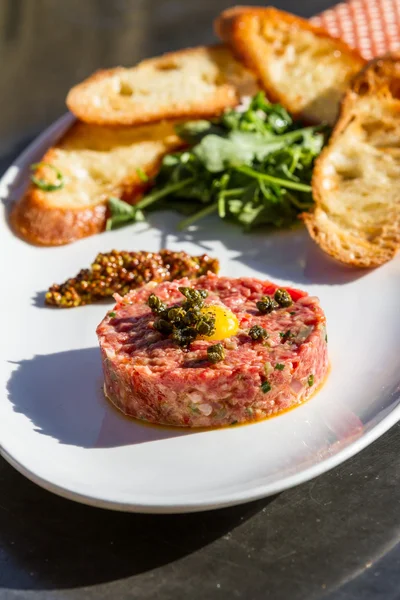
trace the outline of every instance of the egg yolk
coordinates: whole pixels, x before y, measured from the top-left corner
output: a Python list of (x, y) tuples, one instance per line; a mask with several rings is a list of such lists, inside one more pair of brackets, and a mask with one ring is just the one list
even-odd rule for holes
[(237, 317), (228, 309), (224, 307), (216, 305), (210, 305), (203, 308), (202, 312), (215, 318), (215, 332), (210, 336), (201, 336), (201, 339), (213, 341), (221, 340), (236, 335), (239, 328), (239, 323)]

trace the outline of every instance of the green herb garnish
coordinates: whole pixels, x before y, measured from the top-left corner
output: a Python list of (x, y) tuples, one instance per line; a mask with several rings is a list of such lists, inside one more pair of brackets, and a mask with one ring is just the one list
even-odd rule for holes
[(108, 313), (108, 316), (111, 318), (115, 318), (116, 316), (116, 312), (114, 311), (112, 311)]
[(308, 386), (311, 387), (314, 383), (314, 375), (312, 374), (310, 374), (307, 380)]
[[(263, 92), (259, 92), (254, 97), (245, 111), (241, 108), (228, 111), (217, 119), (192, 121), (177, 125), (176, 132), (190, 147), (183, 151), (165, 156), (151, 192), (136, 204), (135, 210), (173, 208), (187, 215), (178, 226), (182, 229), (215, 212), (220, 217), (237, 223), (247, 230), (262, 225), (285, 227), (297, 222), (299, 213), (312, 209), (311, 179), (314, 162), (325, 143), (327, 130), (325, 126), (306, 127), (294, 122), (281, 105), (268, 103)], [(133, 212), (130, 221), (134, 221), (141, 212)]]
[(287, 341), (289, 338), (294, 337), (295, 337), (295, 334), (294, 334), (289, 330), (285, 332), (280, 332), (279, 334), (282, 339), (283, 343)]
[(268, 381), (264, 381), (261, 385), (261, 391), (262, 389), (263, 393), (267, 393), (268, 392), (272, 389), (270, 383)]
[(220, 343), (207, 347), (207, 356), (209, 361), (214, 364), (221, 361), (225, 358), (225, 351), (223, 345)]
[(56, 175), (56, 183), (51, 183), (34, 175), (31, 176), (31, 179), (34, 184), (42, 190), (48, 192), (55, 191), (59, 190), (63, 188), (65, 183), (64, 178), (61, 172), (55, 166), (50, 163), (45, 162), (33, 163), (30, 168), (33, 170), (36, 170), (42, 167), (46, 167), (52, 170)]
[(275, 368), (275, 370), (283, 371), (285, 367), (285, 365), (280, 363), (277, 363), (274, 368)]
[(149, 180), (149, 178), (147, 174), (141, 168), (137, 168), (136, 171), (137, 174), (141, 181), (146, 182), (150, 181)]

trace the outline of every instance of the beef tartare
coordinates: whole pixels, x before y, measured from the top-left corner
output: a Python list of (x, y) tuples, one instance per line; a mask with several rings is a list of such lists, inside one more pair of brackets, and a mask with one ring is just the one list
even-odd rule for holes
[[(325, 316), (317, 299), (298, 289), (281, 288), (273, 283), (250, 278), (236, 279), (209, 274), (196, 280), (183, 279), (159, 284), (148, 284), (121, 297), (117, 295), (115, 308), (108, 313), (97, 329), (101, 351), (105, 382), (105, 395), (125, 414), (153, 423), (189, 427), (219, 426), (260, 420), (301, 403), (313, 393), (327, 374), (328, 364)], [(186, 324), (179, 330), (179, 319)], [(189, 305), (193, 299), (198, 305)]]

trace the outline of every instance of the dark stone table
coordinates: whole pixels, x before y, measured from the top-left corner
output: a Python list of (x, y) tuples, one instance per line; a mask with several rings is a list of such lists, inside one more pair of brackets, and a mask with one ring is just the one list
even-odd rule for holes
[[(350, 461), (313, 481), (279, 495), (239, 507), (191, 515), (158, 516), (115, 513), (83, 506), (58, 498), (31, 484), (0, 459), (0, 600), (92, 600), (145, 599), (170, 600), (262, 600), (395, 600), (400, 599), (400, 425)], [(98, 67), (130, 63), (166, 50), (213, 41), (211, 18), (233, 2), (217, 0), (0, 0), (0, 48), (2, 79), (0, 90), (0, 171), (4, 169), (31, 137), (65, 110), (64, 99), (68, 88)], [(332, 4), (323, 0), (288, 0), (276, 3), (279, 7), (310, 16)]]

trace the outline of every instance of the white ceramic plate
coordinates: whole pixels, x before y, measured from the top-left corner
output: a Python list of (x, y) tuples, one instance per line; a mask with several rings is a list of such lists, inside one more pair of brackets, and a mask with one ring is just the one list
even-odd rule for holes
[[(400, 259), (372, 272), (351, 270), (338, 265), (321, 254), (302, 229), (267, 236), (260, 234), (243, 235), (237, 228), (211, 218), (185, 234), (177, 233), (175, 226), (179, 217), (171, 213), (153, 213), (149, 222), (92, 237), (68, 246), (48, 249), (30, 246), (13, 235), (6, 224), (5, 210), (0, 222), (1, 280), (0, 449), (4, 457), (27, 477), (55, 493), (93, 505), (122, 510), (146, 512), (188, 512), (231, 505), (270, 495), (319, 475), (363, 449), (400, 419), (399, 303)], [(331, 375), (322, 390), (306, 404), (288, 413), (254, 425), (201, 432), (152, 427), (124, 418), (103, 398), (101, 365), (95, 329), (108, 308), (105, 304), (58, 311), (43, 307), (44, 292), (51, 283), (62, 281), (90, 263), (98, 251), (120, 249), (156, 251), (164, 247), (195, 253), (207, 252), (220, 258), (223, 275), (255, 276), (301, 287), (320, 297), (328, 322)], [(6, 204), (19, 196), (27, 180), (28, 168), (72, 121), (66, 115), (41, 136), (4, 175), (0, 190)]]

